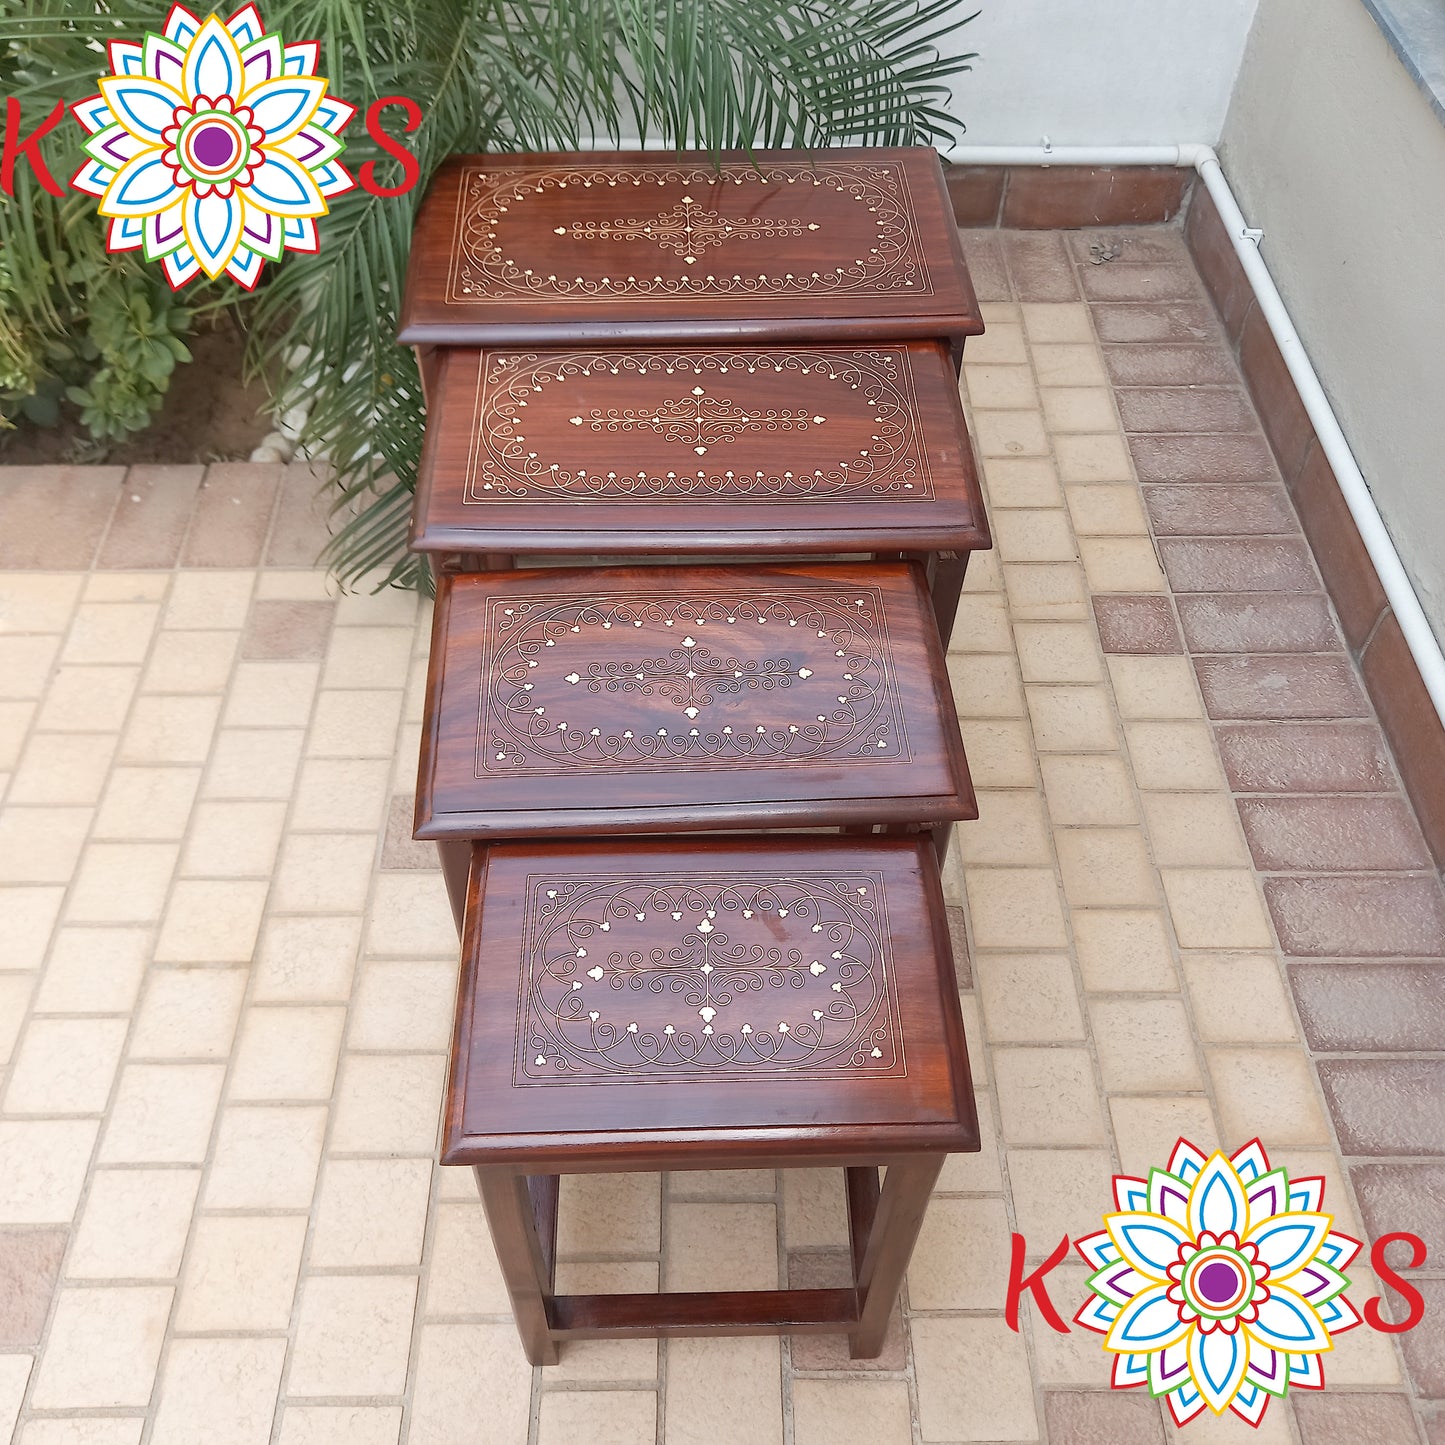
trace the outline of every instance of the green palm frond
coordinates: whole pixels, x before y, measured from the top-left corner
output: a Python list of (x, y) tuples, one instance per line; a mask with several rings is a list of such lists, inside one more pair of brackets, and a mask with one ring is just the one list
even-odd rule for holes
[[(328, 455), (335, 479), (338, 526), (327, 558), (344, 583), (379, 574), (396, 585), (425, 586), (425, 570), (405, 552), (406, 523), (420, 455), (424, 413), (415, 359), (394, 340), (414, 216), (431, 174), (448, 155), (461, 151), (569, 148), (637, 143), (703, 149), (937, 142), (962, 130), (947, 110), (951, 77), (970, 68), (971, 55), (943, 58), (938, 45), (962, 24), (955, 0), (271, 0), (262, 7), (268, 28), (290, 39), (321, 36), (332, 92), (357, 102), (400, 93), (419, 102), (425, 120), (405, 141), (421, 161), (422, 183), (401, 198), (377, 198), (359, 189), (335, 200), (319, 252), (271, 266), (246, 309), (255, 340), (252, 362), (277, 382), (277, 408), (308, 407), (303, 446)], [(92, 92), (100, 60), (96, 41), (160, 27), (168, 6), (109, 0), (0, 0), (0, 90), (21, 95), (30, 115), (59, 95), (72, 102)], [(41, 276), (57, 240), (82, 230), (96, 264), (135, 268), (130, 258), (104, 257), (99, 224), (85, 219), (86, 199), (36, 197), (31, 208), (0, 203), (0, 245), (21, 277)], [(28, 286), (21, 334), (59, 338), (74, 320), (62, 283)], [(345, 162), (353, 172), (372, 160), (382, 183), (394, 181), (399, 165), (367, 136), (359, 118), (348, 131)], [(68, 176), (78, 162), (78, 136), (56, 142), (56, 174)], [(187, 302), (215, 306), (231, 299), (221, 286)]]

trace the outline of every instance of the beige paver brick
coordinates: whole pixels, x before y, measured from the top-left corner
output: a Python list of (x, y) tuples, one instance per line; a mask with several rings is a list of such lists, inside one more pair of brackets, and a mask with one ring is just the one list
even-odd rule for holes
[(1112, 1178), (1115, 1172), (1111, 1155), (1104, 1149), (1034, 1149), (1009, 1148), (1007, 1159), (1010, 1192), (1017, 1229), (1026, 1237), (1028, 1258), (1048, 1256), (1066, 1233), (1074, 1241), (1101, 1228), (1101, 1214), (1112, 1205)]
[(315, 1220), (309, 1261), (311, 1268), (404, 1266), (420, 1264), (433, 1169), (429, 1159), (361, 1160), (332, 1159), (326, 1164), (314, 1212)]
[(1067, 946), (1067, 937), (1057, 883), (1052, 869), (973, 868), (966, 875), (968, 906), (976, 948), (1006, 947), (1046, 948)]
[(1166, 1166), (1178, 1139), (1184, 1136), (1206, 1153), (1219, 1146), (1219, 1135), (1208, 1100), (1197, 1096), (1114, 1096), (1108, 1102), (1120, 1164), (1124, 1172), (1145, 1178), (1151, 1168)]
[(1027, 684), (1046, 683), (1094, 683), (1104, 680), (1104, 669), (1093, 627), (1086, 623), (1064, 622), (1039, 623), (1021, 621), (1015, 625), (1015, 636), (1023, 679)]
[(177, 845), (166, 843), (96, 843), (86, 847), (65, 912), (69, 922), (143, 923), (160, 919), (179, 852)]
[(656, 1438), (657, 1396), (655, 1391), (604, 1390), (600, 1391), (549, 1391), (541, 1399), (538, 1435), (539, 1445), (564, 1445), (583, 1440), (601, 1445), (652, 1445)]
[(313, 698), (320, 674), (320, 664), (305, 662), (266, 661), (240, 663), (235, 670), (224, 713), (226, 727), (304, 727), (310, 718)]
[(998, 953), (977, 952), (972, 961), (987, 1034), (990, 1042), (1020, 1043), (1083, 1040), (1086, 1032), (1078, 1000), (1074, 970), (1067, 955)]
[(1217, 1100), (1223, 1142), (1234, 1150), (1256, 1136), (1278, 1147), (1317, 1147), (1329, 1144), (1329, 1128), (1325, 1118), (1313, 1072), (1306, 1056), (1298, 1048), (1212, 1048), (1205, 1052)]
[(68, 883), (74, 873), (94, 811), (81, 807), (51, 808), (24, 808), (16, 806), (5, 809), (0, 815), (0, 884)]
[(383, 873), (375, 879), (365, 950), (373, 956), (392, 957), (450, 958), (456, 954), (457, 940), (455, 925), (439, 873)]
[(997, 1135), (990, 1094), (977, 1091), (975, 1098), (980, 1134), (980, 1148), (977, 1152), (949, 1154), (946, 1158), (935, 1192), (974, 1193), (1002, 1192), (1004, 1188)]
[(128, 1064), (123, 1070), (100, 1147), (100, 1161), (107, 1163), (201, 1163), (205, 1158), (225, 1068), (214, 1064)]
[(68, 732), (119, 731), (123, 726), (140, 677), (140, 666), (98, 665), (72, 665), (59, 668), (44, 695), (44, 699), (35, 715), (35, 725), (43, 730)]
[(1224, 788), (1223, 775), (1215, 755), (1212, 736), (1207, 724), (1181, 721), (1141, 721), (1126, 724), (1126, 737), (1135, 778), (1140, 788), (1147, 790), (1214, 790)]
[(1026, 722), (961, 720), (960, 730), (975, 787), (1034, 787), (1034, 762), (1029, 743), (1029, 726)]
[(1141, 829), (1080, 828), (1061, 830), (1055, 838), (1064, 893), (1073, 908), (1148, 905), (1158, 902), (1158, 887)]
[(836, 1169), (787, 1169), (781, 1171), (785, 1242), (790, 1249), (823, 1247), (845, 1245), (849, 1242), (848, 1217), (843, 1172)]
[(185, 1332), (243, 1331), (285, 1331), (290, 1318), (307, 1224), (304, 1216), (201, 1216), (188, 1251), (176, 1314), (176, 1329)]
[[(405, 1389), (417, 1285), (415, 1275), (366, 1275), (358, 1276), (311, 1276), (303, 1283), (288, 1383), (289, 1396), (350, 1397), (397, 1396)], [(490, 1396), (494, 1383), (484, 1369), (481, 1376)], [(453, 1397), (452, 1408), (461, 1410), (463, 1402)], [(470, 1367), (477, 1372), (481, 1362), (474, 1357)], [(521, 1358), (513, 1338), (510, 1348)], [(424, 1433), (422, 1439), (443, 1438)], [(422, 1369), (426, 1351), (423, 1343)]]
[(1192, 793), (1150, 793), (1143, 796), (1143, 807), (1153, 855), (1160, 866), (1200, 866), (1249, 867), (1249, 856), (1233, 800), (1226, 794)]
[(165, 1286), (109, 1288), (73, 1287), (60, 1290), (47, 1343), (39, 1364), (30, 1400), (39, 1409), (64, 1409), (145, 1406), (150, 1400), (173, 1291)]
[(271, 908), (289, 912), (360, 912), (365, 905), (376, 848), (376, 837), (363, 834), (290, 834), (285, 840), (274, 880)]
[(435, 1148), (446, 1062), (444, 1054), (380, 1055), (350, 1054), (343, 1059), (336, 1095), (335, 1116), (331, 1145), (334, 1151), (367, 1154), (429, 1154)]
[(1000, 1308), (1007, 1291), (1010, 1251), (1010, 1229), (1002, 1198), (934, 1198), (926, 1212), (909, 1269), (909, 1303), (912, 1310), (987, 1310)]
[(117, 743), (115, 735), (100, 733), (55, 733), (35, 732), (20, 757), (10, 783), (7, 799), (9, 804), (64, 805), (93, 805), (100, 800)]
[(255, 583), (255, 575), (247, 571), (211, 571), (187, 570), (178, 573), (173, 582), (161, 625), (169, 629), (238, 629), (244, 625)]
[(1101, 1105), (1088, 1052), (1078, 1048), (1007, 1047), (993, 1050), (993, 1066), (1004, 1139), (1010, 1145), (1087, 1145), (1107, 1142)]
[(94, 1120), (0, 1120), (0, 1224), (68, 1224), (74, 1218), (99, 1125)]
[(776, 1208), (770, 1203), (695, 1203), (668, 1201), (668, 1236), (664, 1270), (664, 1287), (676, 1291), (740, 1289), (773, 1289), (778, 1287), (777, 1233)]
[(246, 980), (246, 970), (234, 968), (206, 969), (153, 969), (131, 1039), (130, 1054), (136, 1058), (217, 1060), (228, 1056), (238, 1021)]
[(1246, 869), (1163, 869), (1160, 876), (1179, 943), (1184, 948), (1229, 949), (1256, 949), (1272, 945), (1272, 933), (1253, 873)]
[(139, 663), (145, 658), (160, 612), (159, 606), (153, 603), (83, 603), (76, 610), (62, 654), (63, 661), (70, 664)]
[(96, 817), (94, 835), (98, 839), (121, 840), (179, 840), (186, 832), (202, 770), (193, 766), (118, 767), (111, 774)]
[(1005, 564), (1016, 563), (1075, 562), (1078, 554), (1066, 514), (1060, 510), (1011, 509), (1000, 512), (993, 524), (999, 555)]
[(590, 1175), (563, 1175), (560, 1188), (558, 1242), (559, 1256), (600, 1255), (627, 1256), (654, 1253), (660, 1248), (661, 1180), (657, 1174)]
[(1089, 602), (1082, 568), (1074, 561), (1011, 562), (1004, 569), (1009, 616), (1015, 621), (1076, 621), (1088, 619)]
[(1079, 551), (1091, 591), (1098, 593), (1149, 593), (1166, 591), (1166, 583), (1152, 544), (1148, 538), (1086, 537), (1079, 540)]
[(125, 1040), (126, 1022), (118, 1019), (41, 1019), (33, 1019), (24, 1034), (12, 1066), (10, 1082), (3, 1098), (6, 1114), (97, 1115), (104, 1111)]
[(401, 1406), (320, 1406), (288, 1405), (282, 1414), (279, 1445), (397, 1445), (402, 1421)]
[(65, 629), (80, 598), (83, 577), (73, 573), (12, 573), (0, 577), (0, 632), (59, 632)]
[(256, 729), (223, 727), (218, 733), (201, 794), (208, 798), (247, 799), (287, 799), (290, 795), (305, 735), (302, 729)]
[(174, 1279), (179, 1272), (201, 1176), (199, 1169), (106, 1169), (96, 1170), (66, 1264), (66, 1275), (72, 1279)]
[(991, 511), (1016, 507), (1045, 507), (1062, 505), (1064, 495), (1052, 460), (1048, 458), (991, 457), (983, 460), (984, 479)]
[(961, 595), (949, 644), (949, 652), (980, 653), (1010, 653), (1013, 645), (1006, 604), (1001, 596), (989, 592)]
[(1147, 536), (1149, 527), (1138, 487), (1127, 484), (1074, 485), (1067, 489), (1066, 500), (1075, 531), (1079, 536)]
[(1072, 922), (1076, 951), (1085, 988), (1091, 991), (1174, 991), (1180, 985), (1173, 964), (1169, 937), (1163, 914), (1153, 909), (1088, 909), (1074, 912)]
[(1009, 1331), (1001, 1315), (946, 1318), (914, 1316), (911, 1322), (921, 1433), (925, 1442), (994, 1441), (1033, 1441), (1039, 1437), (1027, 1351), (1022, 1335)]
[(268, 1445), (285, 1352), (285, 1340), (275, 1339), (183, 1339), (172, 1342), (161, 1377), (156, 1423), (151, 1437), (156, 1445), (190, 1445), (203, 1438), (207, 1445)]
[(31, 1419), (18, 1438), (19, 1445), (138, 1445), (145, 1422), (143, 1417), (70, 1416)]
[(0, 699), (35, 699), (42, 695), (59, 649), (60, 639), (55, 636), (0, 636)]
[(1295, 1041), (1297, 1034), (1277, 960), (1270, 954), (1222, 954), (1187, 952), (1182, 955), (1182, 966), (1188, 989), (1195, 1026), (1202, 1041), (1212, 1043), (1270, 1043)]
[(239, 635), (236, 631), (179, 631), (163, 631), (156, 640), (141, 681), (141, 692), (153, 694), (220, 693), (225, 688), (238, 645)]
[(510, 1320), (490, 1322), (429, 1324), (420, 1331), (415, 1386), (409, 1429), (410, 1438), (433, 1445), (476, 1445), (478, 1420), (486, 1420), (496, 1441), (524, 1441), (527, 1435), (532, 1391), (532, 1371), (518, 1347), (515, 1328)]
[[(717, 1340), (680, 1339), (668, 1342), (665, 1400), (668, 1445), (715, 1445), (720, 1440), (741, 1439), (752, 1445), (783, 1445), (783, 1395), (779, 1341), (764, 1337)], [(717, 1387), (720, 1380), (727, 1382), (724, 1390)]]
[(411, 627), (338, 626), (332, 635), (322, 676), (322, 685), (327, 688), (367, 689), (400, 686), (406, 680), (412, 647)]
[(119, 756), (122, 762), (141, 764), (200, 764), (206, 761), (215, 732), (221, 704), (218, 697), (203, 695), (184, 697), (139, 697), (132, 708), (129, 722), (122, 736)]
[(0, 957), (8, 970), (26, 971), (39, 968), (53, 933), (65, 892), (61, 886), (0, 886), (0, 914), (5, 920), (5, 931), (0, 943)]
[(1122, 437), (1103, 434), (1060, 435), (1054, 439), (1054, 451), (1061, 480), (1067, 484), (1124, 481), (1130, 479), (1132, 468), (1128, 450)]
[(960, 718), (1018, 718), (1024, 716), (1025, 706), (1017, 661), (1012, 655), (972, 654), (951, 654), (946, 661)]
[(1047, 867), (1052, 865), (1053, 853), (1041, 797), (1030, 791), (980, 791), (977, 795), (979, 814), (978, 826), (955, 829), (953, 851), (963, 866), (1002, 866)]
[(1036, 685), (1027, 688), (1027, 700), (1035, 747), (1042, 753), (1112, 751), (1118, 747), (1117, 724), (1109, 703), (1107, 691), (1099, 687)]
[(246, 963), (252, 958), (269, 887), (265, 881), (222, 881), (183, 879), (176, 883), (164, 916), (155, 952), (157, 962), (212, 963)]
[(450, 1045), (455, 1001), (457, 968), (454, 964), (414, 961), (398, 963), (367, 962), (356, 995), (349, 1043), (352, 1048), (366, 1050), (444, 1050)]
[(16, 1042), (21, 1031), (34, 987), (33, 979), (24, 974), (0, 974), (0, 1067), (10, 1062)]
[(384, 760), (309, 758), (303, 765), (296, 789), (290, 824), (293, 830), (357, 831), (374, 833), (381, 824), (388, 796), (389, 764)]
[(20, 1411), (32, 1366), (32, 1358), (29, 1354), (0, 1355), (0, 1435), (10, 1436)]
[(913, 1439), (911, 1407), (906, 1382), (890, 1380), (811, 1380), (797, 1380), (792, 1387), (794, 1438), (796, 1445), (910, 1445)]
[(207, 878), (269, 878), (273, 869), (286, 816), (285, 803), (278, 801), (202, 801), (195, 809), (194, 820), (181, 858), (181, 876)]
[[(1108, 667), (1120, 715), (1127, 720), (1183, 720), (1202, 718), (1204, 708), (1189, 659), (1179, 656), (1109, 656)], [(1222, 776), (1211, 771), (1208, 786), (1220, 785)]]
[(1055, 826), (1132, 826), (1138, 822), (1138, 812), (1127, 768), (1119, 756), (1107, 754), (1060, 754), (1040, 757), (1039, 761), (1050, 818)]
[(321, 1006), (267, 1006), (249, 1007), (242, 1024), (230, 1084), (230, 1098), (236, 1101), (325, 1100), (331, 1096), (345, 1019), (344, 1008)]
[(309, 1209), (314, 1195), (328, 1111), (325, 1107), (229, 1106), (222, 1112), (213, 1159), (204, 1194), (204, 1205), (214, 1209)]
[[(425, 1298), (425, 1310), (428, 1316), (487, 1316), (511, 1314), (509, 1298), (480, 1203), (475, 1199), (443, 1203), (438, 1206)], [(651, 1284), (639, 1287), (656, 1289), (657, 1265), (649, 1263)], [(430, 1177), (430, 1161), (414, 1161), (426, 1167)], [(442, 1170), (447, 1174), (461, 1171)]]
[(1089, 1015), (1104, 1087), (1111, 1094), (1203, 1091), (1205, 1082), (1196, 1056), (1189, 1020), (1182, 1001), (1176, 998), (1156, 999), (1107, 998), (1090, 1000)]
[(399, 689), (367, 691), (325, 690), (318, 697), (306, 748), (307, 756), (345, 758), (394, 758), (403, 696)]

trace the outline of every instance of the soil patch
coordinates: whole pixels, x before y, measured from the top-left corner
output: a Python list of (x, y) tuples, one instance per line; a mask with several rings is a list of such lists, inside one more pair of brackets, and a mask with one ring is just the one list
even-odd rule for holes
[(60, 425), (42, 428), (18, 418), (15, 431), (0, 432), (0, 465), (99, 463), (126, 465), (153, 463), (203, 463), (245, 459), (275, 425), (266, 411), (267, 393), (261, 381), (243, 382), (245, 336), (233, 320), (223, 319), (216, 327), (195, 332), (188, 341), (194, 360), (176, 368), (162, 408), (147, 429), (109, 447), (92, 441), (68, 402)]

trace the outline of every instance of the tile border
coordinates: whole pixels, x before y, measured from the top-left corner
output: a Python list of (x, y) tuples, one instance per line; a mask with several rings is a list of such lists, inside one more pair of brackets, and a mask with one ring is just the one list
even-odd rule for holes
[(1187, 167), (1163, 166), (1097, 167), (1068, 165), (1015, 167), (945, 162), (944, 175), (960, 227), (1002, 227), (1027, 230), (1075, 229), (1096, 226), (1163, 224), (1179, 216), (1194, 185), (1195, 173)]
[(1190, 198), (1182, 234), (1219, 315), (1329, 593), (1339, 614), (1350, 655), (1358, 664), (1437, 865), (1445, 868), (1445, 725), (1439, 719), (1333, 473), (1207, 190), (1196, 186)]

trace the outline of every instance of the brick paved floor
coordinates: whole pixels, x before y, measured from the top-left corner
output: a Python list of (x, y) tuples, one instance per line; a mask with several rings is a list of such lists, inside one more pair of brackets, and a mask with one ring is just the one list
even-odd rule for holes
[[(965, 1004), (985, 1135), (983, 1154), (951, 1161), (924, 1230), (904, 1310), (876, 1366), (851, 1366), (836, 1341), (735, 1340), (577, 1345), (545, 1374), (523, 1364), (469, 1178), (434, 1165), (454, 971), (451, 927), (431, 853), (408, 839), (428, 619), (405, 594), (335, 598), (308, 565), (321, 532), (305, 468), (0, 469), (0, 1430), (24, 1445), (527, 1445), (864, 1445), (978, 1441), (1135, 1445), (1172, 1436), (1156, 1404), (1110, 1391), (1097, 1337), (1003, 1324), (1008, 1232), (1025, 1232), (1033, 1255), (1100, 1226), (1111, 1172), (1164, 1164), (1176, 1134), (1235, 1148), (1257, 1133), (1290, 1169), (1327, 1176), (1327, 1201), (1350, 1232), (1413, 1229), (1433, 1244), (1426, 1322), (1403, 1343), (1361, 1328), (1338, 1342), (1324, 1394), (1269, 1410), (1259, 1442), (1445, 1441), (1445, 1390), (1445, 909), (1440, 888), (1255, 417), (1176, 231), (1125, 232), (1117, 261), (1089, 265), (1089, 235), (968, 232), (965, 238), (990, 330), (969, 346), (966, 384), (999, 546), (973, 568), (949, 657), (982, 814), (961, 829), (945, 882), (966, 916)], [(563, 1187), (563, 1289), (833, 1282), (845, 1242), (841, 1189), (829, 1174), (805, 1173), (570, 1179)], [(1246, 1439), (1239, 1422), (1204, 1420), (1189, 1438)], [(1083, 1268), (1054, 1275), (1059, 1303), (1082, 1299)]]

